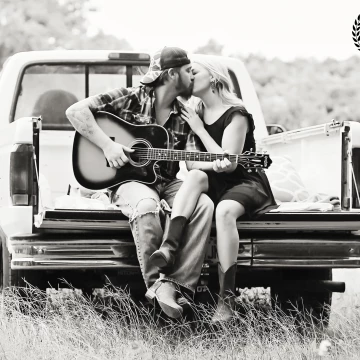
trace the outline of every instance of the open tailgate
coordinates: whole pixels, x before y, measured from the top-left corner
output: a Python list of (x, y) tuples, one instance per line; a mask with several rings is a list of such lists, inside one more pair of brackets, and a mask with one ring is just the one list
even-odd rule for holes
[[(238, 220), (237, 225), (239, 230), (265, 230), (269, 231), (273, 230), (312, 231), (355, 231), (360, 230), (360, 212), (352, 212), (348, 211), (336, 212), (305, 212), (267, 213), (254, 220), (247, 219), (244, 217)], [(130, 227), (128, 219), (120, 211), (112, 210), (90, 210), (57, 209), (44, 211), (36, 217), (35, 226), (41, 229), (63, 229), (76, 230), (129, 231)]]

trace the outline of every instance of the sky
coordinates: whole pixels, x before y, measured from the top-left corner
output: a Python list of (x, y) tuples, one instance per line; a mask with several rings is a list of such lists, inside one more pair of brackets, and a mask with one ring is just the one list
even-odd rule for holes
[(360, 0), (300, 0), (296, 1), (288, 0), (180, 0), (174, 2), (167, 0), (135, 0), (131, 1), (117, 0), (91, 0), (98, 10), (89, 14), (91, 25), (90, 31), (100, 28), (105, 32), (127, 40), (136, 51), (153, 52), (165, 46), (178, 46), (192, 52), (212, 38), (224, 46), (223, 55), (257, 53), (269, 58), (278, 57), (283, 60), (291, 60), (297, 57), (313, 57), (320, 60), (329, 57), (337, 59), (344, 59), (354, 55), (360, 57), (360, 52), (354, 45), (351, 32), (355, 19), (360, 13)]

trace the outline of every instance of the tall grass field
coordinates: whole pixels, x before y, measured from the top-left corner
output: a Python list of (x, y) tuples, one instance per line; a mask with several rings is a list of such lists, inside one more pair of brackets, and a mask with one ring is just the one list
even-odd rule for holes
[(90, 300), (77, 291), (49, 291), (45, 293), (30, 287), (25, 294), (17, 289), (5, 290), (2, 295), (0, 313), (0, 359), (55, 359), (95, 359), (152, 359), (290, 359), (360, 359), (360, 299), (357, 293), (336, 295), (332, 308), (330, 323), (327, 328), (314, 324), (306, 314), (298, 314), (297, 321), (273, 310), (269, 306), (257, 307), (250, 304), (244, 305), (245, 311), (237, 313), (234, 321), (222, 326), (213, 326), (210, 321), (213, 308), (197, 305), (193, 310), (194, 315), (179, 321), (171, 321), (153, 308), (134, 302), (125, 290), (104, 288), (102, 297)]

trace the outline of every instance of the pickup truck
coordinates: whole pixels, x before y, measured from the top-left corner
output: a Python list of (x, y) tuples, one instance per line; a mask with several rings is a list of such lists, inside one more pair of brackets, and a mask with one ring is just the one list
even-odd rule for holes
[[(30, 283), (42, 289), (63, 287), (63, 280), (88, 293), (109, 281), (116, 286), (127, 287), (135, 297), (143, 297), (145, 290), (128, 221), (116, 208), (89, 206), (86, 189), (81, 189), (74, 176), (72, 164), (72, 148), (75, 131), (65, 115), (65, 110), (72, 104), (89, 96), (121, 86), (137, 86), (149, 64), (150, 56), (145, 53), (114, 51), (40, 51), (17, 53), (6, 61), (0, 76), (0, 227), (1, 249), (0, 288)], [(258, 149), (268, 153), (274, 162), (267, 171), (275, 196), (281, 203), (278, 209), (267, 213), (255, 220), (239, 218), (237, 224), (240, 236), (238, 263), (237, 288), (264, 287), (271, 289), (272, 303), (288, 311), (295, 303), (327, 322), (329, 318), (332, 292), (345, 292), (345, 283), (332, 281), (332, 268), (360, 268), (360, 201), (358, 189), (360, 185), (360, 124), (350, 121), (340, 122), (325, 118), (323, 124), (291, 131), (283, 131), (266, 125), (253, 83), (243, 63), (236, 58), (218, 57), (227, 66), (236, 95), (242, 99), (255, 121), (255, 133)], [(205, 302), (216, 294), (218, 281), (216, 267), (216, 235), (214, 226), (195, 298)], [(290, 164), (277, 180), (284, 181), (291, 172), (296, 173), (307, 196), (285, 199), (278, 195), (278, 183), (272, 182), (271, 169), (276, 169), (276, 159), (284, 159)], [(329, 203), (319, 203), (312, 194), (326, 194), (340, 199), (340, 205), (336, 209)], [(207, 55), (193, 55), (194, 59)]]

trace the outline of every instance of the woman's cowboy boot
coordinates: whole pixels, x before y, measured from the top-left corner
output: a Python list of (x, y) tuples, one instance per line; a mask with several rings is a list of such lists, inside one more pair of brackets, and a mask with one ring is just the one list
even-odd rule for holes
[(150, 263), (156, 266), (160, 269), (165, 269), (170, 267), (174, 264), (175, 260), (176, 252), (180, 245), (184, 229), (188, 220), (186, 217), (178, 216), (170, 220), (170, 223), (168, 231), (164, 236), (164, 240), (161, 247), (152, 254), (149, 259)]
[(234, 304), (235, 279), (236, 277), (237, 263), (234, 264), (224, 273), (220, 263), (218, 265), (218, 272), (220, 289), (217, 307), (211, 321), (214, 323), (226, 322), (231, 320), (233, 316)]
[(148, 301), (153, 305), (155, 305), (155, 299), (157, 300), (161, 308), (168, 317), (174, 318), (178, 318), (182, 316), (183, 312), (183, 308), (176, 301), (176, 289), (175, 285), (171, 282), (165, 281), (158, 279), (147, 291), (145, 295)]

